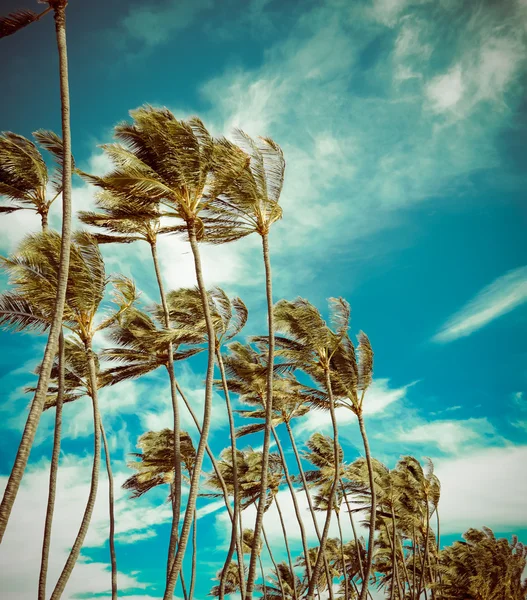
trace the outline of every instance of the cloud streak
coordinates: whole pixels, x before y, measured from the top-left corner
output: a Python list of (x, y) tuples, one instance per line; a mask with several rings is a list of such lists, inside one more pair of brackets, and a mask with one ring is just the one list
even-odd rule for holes
[(440, 343), (448, 343), (460, 338), (468, 336), (487, 325), (494, 320), (508, 313), (525, 302), (527, 298), (527, 265), (511, 271), (500, 277), (484, 288), (471, 300), (457, 312), (448, 319), (437, 334), (433, 337), (433, 341)]

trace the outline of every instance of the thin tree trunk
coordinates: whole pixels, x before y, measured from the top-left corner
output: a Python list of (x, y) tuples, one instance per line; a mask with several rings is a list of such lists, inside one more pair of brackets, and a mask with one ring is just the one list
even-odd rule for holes
[(397, 561), (396, 553), (397, 549), (396, 544), (396, 532), (395, 521), (396, 520), (392, 519), (392, 529), (393, 537), (390, 533), (387, 525), (385, 521), (382, 521), (385, 527), (388, 539), (390, 543), (392, 554), (391, 558), (392, 560), (392, 578), (390, 594), (390, 600), (394, 599), (395, 590), (397, 585), (398, 595), (399, 599), (399, 594), (400, 584), (398, 580), (398, 576)]
[(266, 534), (263, 524), (261, 529), (269, 556), (273, 564), (275, 572), (276, 573), (280, 589), (283, 599), (287, 598), (285, 592), (279, 569), (275, 560), (269, 543)]
[(203, 311), (207, 329), (208, 345), (208, 359), (205, 386), (204, 413), (203, 417), (202, 432), (197, 449), (194, 469), (192, 474), (188, 499), (179, 542), (175, 558), (166, 587), (163, 600), (171, 600), (173, 595), (175, 585), (181, 569), (188, 540), (197, 498), (201, 472), (211, 420), (215, 343), (215, 332), (210, 311), (208, 294), (203, 279), (199, 248), (197, 244), (195, 223), (191, 221), (188, 225), (189, 239), (194, 259), (196, 276), (203, 307)]
[(311, 566), (308, 558), (309, 556), (307, 540), (304, 526), (297, 500), (295, 490), (293, 486), (285, 458), (281, 443), (278, 436), (275, 428), (271, 426), (272, 433), (277, 446), (280, 457), (282, 462), (285, 478), (289, 489), (293, 504), (296, 518), (300, 529), (302, 543), (304, 554), (306, 557), (306, 570), (309, 578), (311, 575)]
[[(335, 473), (328, 500), (328, 507), (316, 562), (313, 571), (312, 576), (309, 582), (307, 593), (307, 600), (313, 600), (314, 594), (314, 590), (322, 564), (333, 510), (336, 490), (340, 476), (340, 463), (338, 437), (338, 426), (336, 418), (334, 400), (330, 376), (329, 368), (325, 368), (326, 382), (326, 388), (328, 393), (330, 413), (331, 417), (333, 432), (333, 441), (334, 463)], [(331, 579), (328, 583), (328, 589), (332, 588), (333, 581)]]
[(342, 565), (344, 577), (344, 582), (345, 600), (349, 600), (349, 594), (347, 572), (347, 564), (345, 559), (344, 548), (344, 543), (339, 511), (337, 510), (335, 511), (339, 532), (340, 544)]
[[(217, 462), (208, 444), (206, 447), (206, 451), (210, 459), (215, 473), (221, 486), (224, 499), (229, 516), (232, 523), (233, 517), (233, 510), (230, 505), (228, 491), (223, 477), (218, 467)], [(201, 436), (201, 428), (198, 420), (188, 400), (184, 394), (176, 380), (176, 384), (177, 390), (181, 397), (194, 422), (198, 432)], [(243, 550), (239, 534), (236, 540), (236, 546), (237, 556), (243, 556)], [(243, 531), (241, 524), (241, 510), (239, 516), (240, 525), (239, 532)], [(242, 577), (242, 581), (244, 581), (244, 577)]]
[[(304, 490), (308, 503), (314, 526), (318, 541), (320, 544), (321, 536), (317, 521), (316, 516), (305, 475), (292, 429), (289, 423), (286, 420), (285, 424), (289, 435), (301, 478)], [(331, 579), (328, 562), (325, 554), (323, 558), (324, 562), (324, 568), (328, 582)], [(331, 585), (328, 591), (330, 600), (333, 600), (333, 591)], [(306, 564), (308, 561), (311, 567), (309, 553), (306, 557)]]
[[(440, 558), (440, 523), (438, 509), (436, 505), (436, 511), (437, 533), (437, 563), (439, 566)], [(440, 568), (438, 571), (438, 576), (440, 587), (439, 586), (440, 593), (440, 595), (441, 599), (443, 596), (441, 583), (442, 585), (442, 574)]]
[(41, 225), (42, 229), (44, 232), (48, 230), (48, 215), (47, 211), (40, 214), (41, 218)]
[(343, 482), (341, 477), (340, 482), (341, 488), (346, 506), (348, 511), (349, 518), (352, 529), (355, 544), (361, 579), (364, 580), (364, 573), (361, 554), (361, 550), (353, 518), (352, 512), (347, 496)]
[[(279, 517), (284, 538), (285, 545), (288, 561), (289, 567), (294, 577), (294, 569), (290, 549), (287, 537), (287, 532), (284, 521), (282, 512), (276, 495), (274, 498)], [(297, 585), (293, 585), (293, 595), (296, 600), (298, 600), (298, 596), (296, 586)], [(293, 583), (295, 584), (295, 581), (293, 577)]]
[[(167, 585), (176, 549), (178, 535), (181, 503), (182, 476), (180, 456), (181, 454), (180, 431), (180, 419), (175, 379), (173, 352), (173, 347), (172, 342), (167, 342), (167, 368), (170, 384), (171, 401), (173, 413), (173, 433), (174, 479), (174, 494), (172, 504), (173, 511), (167, 562)], [(149, 242), (163, 311), (165, 329), (170, 329), (170, 315), (160, 269), (157, 252), (157, 245), (155, 240)]]
[(189, 594), (189, 600), (192, 600), (194, 592), (195, 584), (197, 561), (197, 511), (194, 510), (193, 528), (192, 537), (192, 557), (191, 574), (191, 578)]
[[(223, 390), (225, 398), (228, 416), (231, 442), (231, 447), (233, 474), (233, 494), (234, 506), (230, 544), (220, 581), (219, 596), (220, 600), (224, 597), (226, 580), (229, 565), (232, 559), (238, 536), (238, 516), (240, 512), (240, 493), (238, 477), (237, 455), (236, 442), (236, 434), (232, 408), (224, 366), (220, 350), (218, 348), (216, 355), (221, 377)], [(242, 599), (245, 595), (245, 574), (243, 557), (243, 553), (238, 558), (238, 568), (240, 580), (240, 588)]]
[(258, 556), (261, 574), (262, 578), (262, 582), (264, 599), (265, 600), (267, 599), (267, 588), (265, 580), (265, 574), (262, 561), (261, 559), (261, 555), (259, 554)]
[(413, 565), (412, 586), (412, 600), (416, 600), (415, 591), (416, 593), (416, 546), (415, 529), (415, 525), (413, 525), (412, 530), (412, 561)]
[(180, 579), (182, 591), (184, 599), (185, 600), (189, 600), (188, 598), (188, 594), (184, 576), (184, 573), (182, 569), (180, 576)]
[(369, 481), (371, 492), (371, 514), (369, 528), (369, 533), (366, 566), (359, 600), (366, 600), (368, 589), (369, 579), (373, 560), (375, 528), (376, 510), (376, 493), (374, 479), (374, 473), (369, 444), (366, 432), (362, 412), (357, 415), (364, 447), (366, 460), (368, 468)]
[(65, 565), (51, 596), (50, 600), (58, 600), (61, 596), (72, 572), (79, 555), (88, 530), (96, 499), (99, 475), (101, 451), (100, 426), (100, 416), (98, 406), (97, 378), (94, 357), (91, 345), (91, 340), (85, 344), (86, 346), (93, 411), (94, 427), (94, 454), (90, 490), (88, 500), (80, 527), (74, 543)]
[(426, 514), (427, 522), (425, 531), (424, 542), (424, 548), (423, 557), (421, 565), (421, 571), (418, 590), (417, 598), (419, 598), (422, 589), (426, 587), (425, 574), (425, 570), (427, 562), (429, 539), (430, 519), (428, 497), (425, 498), (426, 504)]
[(118, 591), (117, 584), (117, 567), (115, 547), (115, 526), (114, 503), (114, 484), (109, 447), (101, 418), (100, 423), (100, 427), (103, 443), (105, 455), (105, 459), (108, 478), (109, 488), (109, 543), (111, 563), (111, 574), (112, 596), (112, 600), (116, 600)]
[(63, 149), (64, 156), (63, 165), (63, 195), (62, 237), (55, 306), (55, 310), (41, 367), (36, 392), (26, 422), (13, 467), (8, 480), (0, 507), (0, 544), (3, 538), (7, 525), (27, 464), (45, 402), (53, 362), (58, 346), (58, 340), (62, 326), (62, 319), (65, 302), (68, 278), (71, 238), (71, 180), (72, 174), (71, 151), (70, 113), (67, 58), (65, 0), (54, 3), (54, 11), (59, 62)]
[[(262, 239), (263, 258), (265, 268), (266, 292), (268, 319), (268, 347), (267, 370), (267, 384), (266, 395), (264, 435), (262, 453), (261, 486), (254, 529), (256, 540), (260, 537), (263, 521), (267, 491), (270, 437), (272, 420), (273, 396), (273, 370), (275, 341), (274, 336), (274, 321), (272, 291), (272, 279), (268, 240), (268, 234), (263, 234)], [(251, 552), (246, 590), (246, 600), (252, 600), (256, 568), (256, 550), (254, 547)]]
[(38, 591), (38, 600), (45, 600), (46, 596), (46, 585), (52, 526), (56, 494), (57, 478), (60, 453), (62, 421), (62, 415), (65, 379), (64, 335), (62, 330), (59, 336), (58, 361), (58, 384), (55, 419), (54, 436), (50, 472), (48, 498), (45, 523)]

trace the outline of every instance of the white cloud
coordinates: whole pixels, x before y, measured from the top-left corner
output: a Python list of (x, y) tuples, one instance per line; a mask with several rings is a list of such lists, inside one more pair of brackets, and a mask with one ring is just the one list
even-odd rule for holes
[(488, 440), (488, 436), (495, 436), (495, 429), (486, 418), (479, 419), (433, 421), (415, 426), (410, 429), (390, 432), (390, 436), (400, 441), (418, 445), (435, 445), (442, 451), (448, 453), (456, 453), (462, 448), (466, 448), (476, 444), (481, 445)]
[(444, 343), (469, 335), (501, 316), (511, 311), (522, 304), (527, 300), (527, 267), (524, 266), (511, 271), (500, 277), (484, 288), (470, 301), (456, 313), (448, 319), (439, 332), (432, 339), (437, 342)]
[[(370, 387), (367, 391), (364, 400), (364, 414), (371, 417), (382, 415), (386, 408), (392, 404), (405, 398), (406, 394), (408, 388), (417, 382), (414, 382), (400, 388), (391, 389), (389, 385), (389, 379), (375, 379)], [(297, 432), (327, 431), (331, 431), (331, 418), (329, 412), (315, 411), (310, 411), (296, 427)], [(339, 426), (342, 426), (341, 432), (341, 436), (345, 436), (346, 425), (356, 423), (356, 417), (350, 410), (341, 407), (336, 410)]]
[(447, 73), (436, 77), (427, 85), (426, 92), (428, 98), (431, 104), (431, 108), (436, 112), (442, 112), (453, 109), (461, 99), (463, 94), (464, 88), (461, 67), (457, 65)]
[(525, 509), (525, 499), (527, 495), (527, 480), (524, 476), (525, 464), (527, 464), (527, 446), (506, 447), (482, 449), (466, 455), (448, 459), (434, 459), (436, 473), (441, 481), (441, 494), (440, 507), (441, 529), (446, 533), (460, 533), (471, 527), (487, 526), (497, 530), (513, 530), (527, 525), (527, 513)]
[[(3, 598), (14, 600), (24, 600), (35, 595), (38, 584), (42, 538), (47, 496), (49, 472), (49, 461), (42, 461), (30, 467), (24, 478), (18, 494), (0, 552), (0, 586)], [(63, 567), (81, 521), (88, 494), (91, 472), (91, 459), (70, 455), (61, 457), (49, 564), (48, 589), (49, 594)], [(168, 505), (156, 506), (152, 504), (153, 497), (130, 501), (121, 486), (128, 473), (115, 472), (115, 487), (116, 539), (121, 543), (131, 543), (152, 533), (154, 527), (168, 521), (172, 515)], [(111, 589), (109, 560), (102, 563), (88, 560), (81, 555), (81, 560), (77, 563), (64, 594), (65, 600), (74, 598), (78, 594), (95, 594), (107, 592)], [(108, 533), (108, 485), (102, 464), (97, 499), (89, 531), (84, 544), (84, 548), (96, 548), (106, 544)], [(119, 589), (124, 592), (128, 589), (147, 587), (131, 574), (120, 572), (118, 577)], [(1, 477), (0, 487), (3, 491), (8, 477)], [(119, 546), (117, 556), (119, 566)]]

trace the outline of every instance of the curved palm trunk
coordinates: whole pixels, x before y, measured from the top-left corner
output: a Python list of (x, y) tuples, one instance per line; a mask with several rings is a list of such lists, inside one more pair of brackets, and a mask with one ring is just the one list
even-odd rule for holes
[[(284, 521), (282, 512), (276, 495), (274, 498), (280, 521), (283, 533), (288, 562), (291, 572), (294, 577), (294, 569), (290, 549), (287, 537), (287, 532)], [(293, 576), (293, 595), (296, 600), (298, 600), (298, 596), (296, 588), (296, 582)]]
[[(318, 541), (320, 544), (321, 536), (315, 512), (307, 482), (294, 436), (290, 423), (286, 421), (285, 423), (290, 439), (303, 485), (304, 490), (308, 503), (314, 526)], [(324, 567), (327, 580), (329, 582), (331, 578), (327, 558), (324, 553), (323, 561), (324, 559)], [(333, 600), (333, 590), (331, 586), (328, 587), (330, 600)], [(309, 563), (311, 568), (309, 553), (306, 556), (306, 563)]]
[(368, 468), (369, 481), (371, 493), (371, 514), (369, 528), (369, 534), (367, 556), (363, 581), (359, 600), (366, 600), (368, 591), (369, 580), (373, 559), (375, 530), (376, 510), (376, 493), (374, 481), (374, 473), (369, 444), (366, 432), (362, 412), (357, 415), (364, 447), (366, 460)]
[(209, 301), (203, 278), (199, 248), (197, 243), (195, 223), (189, 221), (188, 226), (189, 239), (194, 259), (196, 276), (203, 307), (203, 311), (207, 329), (208, 345), (208, 360), (205, 387), (204, 414), (201, 435), (197, 450), (194, 469), (192, 474), (188, 500), (182, 527), (181, 534), (176, 554), (167, 583), (163, 600), (171, 600), (177, 579), (180, 573), (188, 540), (197, 498), (202, 465), (206, 448), (211, 418), (215, 344), (215, 332), (210, 312)]
[(105, 460), (108, 478), (109, 488), (109, 543), (111, 563), (111, 574), (112, 596), (112, 600), (117, 600), (117, 567), (115, 547), (115, 526), (114, 503), (114, 484), (109, 447), (101, 418), (100, 425), (101, 433), (105, 455)]
[(198, 511), (194, 510), (193, 526), (192, 541), (192, 555), (191, 578), (189, 594), (189, 600), (192, 600), (194, 592), (195, 584), (197, 561), (197, 512)]
[[(270, 558), (274, 567), (277, 577), (280, 589), (282, 596), (282, 598), (286, 599), (286, 596), (284, 588), (279, 569), (273, 555), (272, 551), (266, 535), (265, 529), (262, 524), (261, 530), (263, 535), (265, 544)], [(265, 580), (264, 583), (265, 586)]]
[[(233, 491), (234, 507), (232, 523), (231, 541), (221, 577), (220, 582), (219, 596), (220, 600), (224, 597), (227, 572), (232, 558), (238, 537), (238, 516), (240, 513), (240, 500), (241, 496), (239, 486), (237, 460), (236, 437), (233, 414), (224, 366), (220, 350), (216, 350), (216, 355), (220, 372), (227, 410), (228, 415), (231, 444), (232, 461), (233, 471)], [(245, 582), (243, 552), (238, 558), (238, 568), (240, 580), (240, 590), (243, 598), (245, 595)]]
[[(265, 269), (267, 306), (268, 312), (268, 347), (267, 380), (264, 434), (262, 453), (261, 488), (254, 528), (254, 536), (259, 539), (261, 532), (267, 492), (270, 436), (271, 432), (273, 399), (273, 370), (275, 341), (274, 336), (274, 322), (272, 292), (272, 279), (268, 240), (268, 234), (263, 234), (262, 239), (263, 256)], [(252, 600), (256, 568), (256, 548), (253, 548), (251, 552), (245, 600)]]
[(38, 600), (45, 600), (46, 596), (46, 584), (52, 526), (56, 494), (58, 468), (60, 453), (63, 402), (65, 379), (64, 335), (62, 330), (59, 336), (58, 363), (58, 386), (56, 406), (53, 448), (50, 469), (49, 485), (42, 553), (38, 592)]
[[(214, 471), (219, 480), (228, 513), (232, 523), (233, 517), (233, 511), (230, 505), (228, 491), (222, 475), (218, 467), (217, 462), (209, 446), (207, 444), (206, 451), (211, 461)], [(182, 396), (183, 401), (191, 416), (200, 435), (202, 431), (197, 418), (191, 406), (176, 380), (176, 385), (178, 393)], [(239, 533), (236, 540), (236, 548), (238, 556), (243, 556), (243, 551)], [(244, 531), (241, 522), (241, 510), (239, 516), (239, 531)], [(243, 576), (241, 581), (244, 581)]]
[[(293, 504), (296, 518), (300, 529), (302, 543), (305, 556), (309, 557), (307, 540), (304, 526), (297, 500), (295, 492), (288, 469), (281, 443), (274, 427), (272, 427), (271, 430), (280, 455), (287, 484), (289, 489)], [(309, 559), (306, 558), (306, 570), (309, 578), (311, 575), (311, 567)]]
[(341, 554), (341, 558), (344, 576), (344, 580), (345, 600), (349, 600), (349, 593), (347, 573), (347, 564), (345, 558), (344, 549), (343, 547), (344, 543), (339, 510), (335, 510), (339, 533)]
[(340, 479), (340, 484), (344, 499), (347, 509), (355, 543), (356, 551), (361, 579), (364, 580), (364, 573), (361, 554), (358, 538), (356, 531), (355, 524), (353, 519), (352, 510), (350, 506), (342, 479)]
[[(336, 418), (334, 400), (329, 370), (330, 369), (326, 369), (326, 387), (329, 399), (329, 405), (333, 431), (333, 446), (335, 474), (328, 500), (328, 506), (318, 554), (312, 576), (309, 582), (307, 593), (307, 600), (313, 600), (315, 587), (322, 564), (325, 553), (325, 547), (328, 535), (333, 509), (336, 490), (340, 476), (340, 467), (338, 437), (338, 426)], [(328, 580), (328, 589), (332, 589), (332, 580)]]
[(68, 277), (71, 240), (71, 182), (72, 174), (71, 151), (70, 113), (66, 34), (66, 0), (54, 3), (55, 26), (59, 63), (63, 150), (64, 154), (63, 167), (63, 183), (62, 238), (54, 316), (42, 362), (36, 392), (27, 419), (22, 437), (0, 506), (0, 544), (3, 538), (14, 502), (26, 467), (44, 406), (53, 362), (57, 349), (60, 332), (62, 328), (62, 319), (65, 302)]
[(88, 500), (79, 531), (61, 574), (51, 596), (50, 600), (58, 600), (61, 596), (72, 572), (79, 555), (88, 530), (96, 499), (99, 475), (101, 450), (100, 427), (100, 416), (98, 406), (97, 377), (93, 352), (91, 348), (91, 342), (87, 342), (86, 346), (93, 411), (94, 427), (94, 454), (90, 490)]
[[(170, 572), (176, 548), (179, 526), (179, 518), (181, 506), (181, 497), (182, 477), (181, 462), (179, 459), (181, 453), (180, 434), (180, 419), (176, 388), (173, 354), (173, 347), (172, 342), (168, 342), (167, 347), (167, 370), (170, 382), (170, 389), (173, 414), (173, 426), (174, 480), (172, 504), (173, 511), (170, 537), (167, 561), (167, 583), (168, 581)], [(165, 328), (170, 329), (170, 315), (165, 293), (158, 259), (156, 242), (154, 240), (150, 242), (151, 253), (163, 311)]]

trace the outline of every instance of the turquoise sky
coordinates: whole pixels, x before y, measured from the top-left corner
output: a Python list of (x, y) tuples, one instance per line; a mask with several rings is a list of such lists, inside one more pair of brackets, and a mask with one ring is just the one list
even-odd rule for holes
[[(328, 296), (343, 296), (351, 303), (353, 332), (366, 331), (375, 350), (375, 382), (369, 393), (367, 423), (374, 455), (392, 467), (402, 454), (432, 457), (443, 486), (441, 509), (445, 544), (470, 527), (488, 526), (504, 536), (516, 532), (527, 542), (527, 448), (526, 359), (525, 338), (527, 282), (525, 187), (527, 5), (525, 0), (479, 1), (436, 0), (300, 1), (169, 0), (144, 3), (71, 0), (67, 15), (74, 154), (82, 169), (102, 173), (109, 166), (97, 145), (111, 140), (112, 127), (142, 103), (167, 106), (180, 118), (198, 114), (215, 135), (229, 135), (236, 126), (253, 135), (270, 136), (283, 147), (288, 169), (281, 202), (285, 214), (271, 234), (275, 298), (306, 297), (326, 314)], [(3, 62), (0, 128), (28, 136), (38, 128), (61, 130), (53, 20), (48, 18), (0, 42)], [(20, 600), (35, 596), (54, 415), (45, 414), (0, 555), (0, 586), (6, 599)], [(122, 598), (161, 598), (170, 515), (164, 489), (134, 502), (118, 491), (118, 559)], [(168, 391), (163, 372), (102, 393), (101, 408), (110, 439), (118, 484), (131, 473), (125, 466), (141, 432), (170, 426)], [(66, 425), (50, 580), (59, 573), (76, 531), (88, 492), (92, 428), (89, 402), (83, 399), (65, 410)], [(5, 477), (13, 462), (30, 397), (22, 393), (42, 355), (43, 338), (0, 333), (0, 467)], [(251, 312), (246, 334), (265, 333), (265, 298), (259, 240), (250, 238), (233, 245), (203, 249), (206, 282), (243, 297)], [(64, 598), (109, 597), (106, 484), (102, 473), (99, 499), (85, 549)], [(224, 559), (227, 521), (221, 506), (200, 499), (198, 600), (205, 598)], [(146, 303), (158, 300), (147, 247), (104, 248), (108, 272), (122, 272), (135, 278)], [(194, 284), (189, 248), (179, 239), (166, 238), (161, 245), (163, 275), (170, 289)], [(0, 252), (9, 253), (26, 232), (39, 230), (39, 219), (17, 213), (0, 217)], [(199, 411), (202, 401), (203, 357), (197, 357), (176, 372)], [(348, 462), (360, 455), (360, 437), (354, 421), (341, 414), (341, 435)], [(211, 445), (218, 453), (228, 442), (223, 400), (217, 395)], [(296, 427), (300, 441), (316, 430), (329, 431), (329, 419), (317, 412)], [(80, 180), (74, 180), (75, 209), (92, 207), (93, 191)], [(289, 517), (291, 544), (298, 555), (301, 545), (286, 492), (279, 497)], [(265, 521), (280, 557), (283, 550), (272, 510)], [(3, 0), (2, 13), (21, 8), (17, 0)], [(61, 225), (57, 205), (50, 225)], [(262, 442), (256, 437), (246, 440), (255, 447)]]

